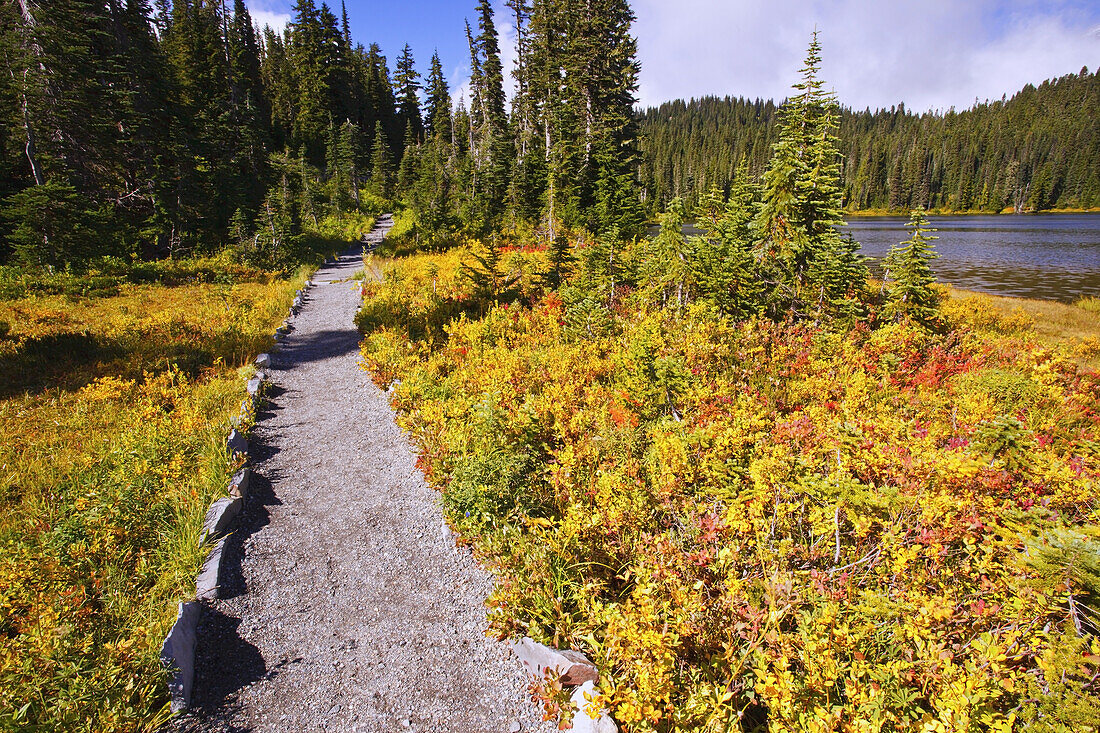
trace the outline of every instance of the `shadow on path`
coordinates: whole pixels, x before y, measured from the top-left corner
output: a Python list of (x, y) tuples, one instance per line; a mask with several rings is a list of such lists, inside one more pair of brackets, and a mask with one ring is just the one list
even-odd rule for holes
[(282, 346), (277, 358), (276, 367), (280, 365), (292, 365), (288, 368), (311, 362), (340, 357), (358, 351), (361, 337), (359, 332), (353, 325), (346, 329), (335, 329), (316, 331), (307, 336), (298, 335), (292, 332)]

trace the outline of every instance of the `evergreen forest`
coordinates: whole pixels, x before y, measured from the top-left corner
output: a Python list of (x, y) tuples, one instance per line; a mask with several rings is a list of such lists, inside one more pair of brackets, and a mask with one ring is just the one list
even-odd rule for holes
[[(1095, 112), (1100, 106), (1100, 77), (1084, 68), (1080, 72), (1026, 87), (1009, 98), (981, 103), (963, 111), (913, 113), (902, 104), (889, 109), (857, 111), (841, 106), (838, 130), (842, 157), (843, 204), (847, 211), (906, 212), (917, 207), (944, 212), (1028, 212), (1065, 209), (1092, 209), (1100, 207), (1100, 128)], [(671, 101), (642, 112), (640, 122), (644, 159), (643, 182), (661, 207), (677, 196), (694, 203), (713, 188), (728, 191), (742, 160), (753, 174), (762, 173), (771, 155), (778, 104), (770, 100), (706, 97), (701, 99)]]

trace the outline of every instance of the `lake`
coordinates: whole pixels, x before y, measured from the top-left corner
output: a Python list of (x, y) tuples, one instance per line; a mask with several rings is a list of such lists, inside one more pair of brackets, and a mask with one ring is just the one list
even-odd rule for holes
[[(932, 243), (941, 256), (931, 264), (939, 279), (960, 288), (1002, 295), (1071, 302), (1085, 295), (1100, 296), (1100, 215), (1051, 214), (1047, 215), (1025, 215), (930, 217), (930, 223), (939, 238)], [(907, 217), (849, 218), (849, 229), (862, 246), (862, 253), (870, 258), (872, 270), (879, 274), (877, 263), (888, 252), (891, 245), (908, 238)]]
[[(1051, 214), (1047, 215), (1010, 215), (930, 217), (931, 226), (937, 229), (934, 245), (940, 257), (931, 263), (939, 280), (960, 288), (1000, 295), (1072, 302), (1085, 295), (1100, 296), (1100, 214)], [(848, 228), (859, 243), (873, 273), (881, 276), (878, 264), (893, 245), (908, 238), (907, 217), (850, 217)], [(704, 232), (685, 226), (685, 234), (698, 235)]]

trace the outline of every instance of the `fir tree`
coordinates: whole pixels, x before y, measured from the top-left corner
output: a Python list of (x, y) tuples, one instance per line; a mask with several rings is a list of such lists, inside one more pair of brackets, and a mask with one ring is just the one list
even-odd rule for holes
[(834, 130), (836, 119), (835, 95), (825, 92), (819, 76), (820, 48), (815, 30), (801, 74), (803, 79), (793, 87), (798, 91), (780, 111), (780, 128), (772, 159), (764, 176), (761, 202), (752, 226), (758, 242), (757, 256), (767, 291), (767, 311), (775, 318), (831, 315), (848, 303), (850, 292), (866, 277), (836, 228), (843, 224), (839, 179), (840, 165)]
[(503, 212), (514, 148), (505, 113), (505, 95), (503, 89), (503, 69), (492, 7), (488, 0), (478, 0), (478, 36), (474, 38), (468, 24), (467, 31), (473, 71), (471, 76), (470, 149), (473, 165), (471, 204), (473, 214), (469, 223), (475, 231), (487, 232), (499, 225)]
[(416, 69), (410, 46), (406, 44), (395, 65), (394, 86), (399, 105), (397, 120), (403, 132), (407, 132), (411, 127), (413, 143), (419, 142), (423, 135), (424, 129), (420, 106), (419, 93), (421, 86), (419, 82), (420, 76)]
[(656, 294), (662, 305), (674, 305), (680, 309), (692, 299), (696, 266), (692, 246), (683, 233), (686, 214), (682, 200), (678, 198), (671, 201), (667, 211), (661, 216), (661, 232), (649, 243), (640, 272), (641, 283)]
[(930, 235), (935, 229), (929, 228), (924, 209), (914, 209), (908, 225), (913, 230), (909, 239), (896, 246), (892, 247), (884, 262), (887, 297), (885, 312), (887, 318), (898, 320), (908, 317), (926, 326), (938, 325), (939, 294), (935, 287), (936, 278), (929, 263), (938, 256), (931, 242), (938, 238)]
[[(761, 287), (753, 250), (754, 238), (750, 227), (758, 191), (750, 176), (747, 164), (744, 160), (737, 170), (728, 200), (720, 212), (711, 211), (710, 216), (700, 222), (708, 231), (707, 236), (698, 240), (695, 249), (695, 277), (701, 296), (713, 302), (721, 312), (735, 318), (747, 317), (759, 311), (761, 298)], [(719, 198), (716, 193), (711, 204), (716, 210)]]
[(451, 99), (447, 82), (443, 72), (441, 61), (437, 51), (431, 59), (430, 70), (425, 90), (428, 102), (427, 126), (429, 134), (438, 141), (450, 143), (452, 135)]
[(390, 162), (389, 149), (381, 121), (376, 121), (374, 139), (372, 147), (371, 172), (371, 183), (374, 193), (387, 200), (392, 194), (392, 166)]

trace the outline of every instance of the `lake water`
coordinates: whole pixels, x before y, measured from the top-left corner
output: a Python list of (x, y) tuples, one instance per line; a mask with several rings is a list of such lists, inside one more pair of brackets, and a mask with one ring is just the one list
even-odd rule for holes
[[(940, 280), (961, 288), (994, 294), (1071, 302), (1084, 295), (1100, 296), (1100, 215), (1053, 214), (1049, 215), (929, 217), (931, 226), (937, 229), (934, 245), (940, 257), (931, 263)], [(879, 274), (877, 264), (893, 244), (908, 238), (907, 217), (849, 218), (849, 229), (862, 246), (861, 252), (870, 258), (871, 269)]]
[[(939, 280), (960, 288), (1000, 295), (1072, 302), (1085, 295), (1100, 296), (1100, 214), (1052, 214), (1048, 215), (1023, 215), (930, 217), (930, 225), (936, 229), (934, 245), (940, 257), (931, 263)], [(881, 275), (879, 263), (893, 245), (908, 238), (907, 217), (851, 217), (847, 228), (861, 245), (861, 251), (875, 276)], [(704, 233), (692, 227), (685, 227), (685, 235), (699, 235)]]

